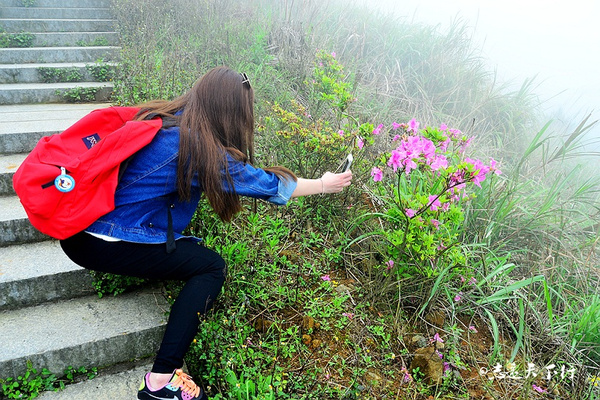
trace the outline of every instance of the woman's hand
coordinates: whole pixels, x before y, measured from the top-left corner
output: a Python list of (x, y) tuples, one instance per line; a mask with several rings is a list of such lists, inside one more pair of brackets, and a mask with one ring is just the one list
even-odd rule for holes
[(346, 171), (346, 172), (335, 174), (327, 171), (320, 179), (308, 179), (298, 178), (297, 185), (291, 197), (297, 197), (309, 195), (329, 193), (338, 193), (351, 184), (352, 176), (352, 171)]
[(341, 173), (334, 174), (336, 173), (327, 172), (321, 177), (323, 193), (337, 193), (342, 191), (343, 189), (351, 184), (352, 177), (352, 173), (349, 169), (348, 171)]

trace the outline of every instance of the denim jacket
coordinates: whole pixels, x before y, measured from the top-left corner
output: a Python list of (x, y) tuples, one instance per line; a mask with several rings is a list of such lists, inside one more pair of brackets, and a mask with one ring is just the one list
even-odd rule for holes
[[(161, 129), (151, 143), (136, 153), (128, 165), (120, 181), (115, 194), (115, 209), (100, 218), (84, 231), (130, 242), (145, 243), (167, 243), (167, 249), (170, 243), (174, 246), (174, 240), (182, 238), (181, 232), (187, 227), (196, 210), (202, 191), (196, 178), (193, 184), (191, 202), (179, 201), (177, 193), (177, 169), (179, 142), (179, 126)], [(235, 190), (238, 195), (262, 199), (282, 206), (288, 202), (297, 184), (293, 180), (279, 179), (276, 175), (235, 160), (227, 155), (229, 172), (232, 178)], [(223, 186), (225, 190), (232, 190), (223, 174)]]

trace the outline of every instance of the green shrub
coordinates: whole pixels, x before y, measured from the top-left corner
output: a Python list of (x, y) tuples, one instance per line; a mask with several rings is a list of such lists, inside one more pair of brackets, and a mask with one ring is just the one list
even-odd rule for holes
[(372, 131), (372, 135), (382, 135), (384, 140), (391, 139), (393, 150), (380, 155), (370, 173), (375, 183), (372, 194), (381, 211), (366, 214), (358, 219), (357, 226), (370, 219), (377, 219), (379, 228), (356, 239), (360, 240), (367, 236), (378, 236), (385, 240), (386, 246), (381, 249), (388, 263), (388, 269), (401, 276), (435, 276), (447, 266), (463, 267), (466, 261), (459, 239), (464, 218), (463, 203), (473, 197), (466, 189), (473, 184), (480, 186), (490, 172), (499, 173), (492, 158), (490, 165), (466, 156), (465, 151), (471, 139), (458, 130), (446, 127), (419, 129), (419, 123), (413, 119), (408, 123), (399, 124), (395, 122), (387, 130), (382, 123)]
[(105, 82), (114, 80), (116, 66), (108, 64), (106, 64), (103, 60), (99, 60), (95, 63), (86, 65), (86, 69), (92, 76), (96, 81), (101, 82)]
[(46, 83), (67, 82), (77, 82), (83, 80), (83, 76), (78, 68), (65, 68), (43, 67), (38, 67), (37, 71), (41, 78), (42, 82)]
[(38, 372), (30, 361), (27, 361), (27, 368), (24, 374), (16, 378), (8, 377), (0, 379), (0, 394), (2, 398), (15, 399), (33, 399), (37, 397), (44, 391), (56, 391), (64, 389), (66, 384), (72, 383), (80, 377), (84, 377), (88, 379), (93, 379), (97, 374), (97, 368), (93, 368), (89, 369), (84, 367), (76, 368), (69, 366), (64, 372), (61, 378), (58, 377), (45, 368)]
[(56, 94), (63, 97), (67, 102), (72, 103), (94, 102), (96, 99), (96, 95), (100, 89), (93, 87), (74, 87), (76, 88), (61, 90), (57, 90)]
[(35, 38), (34, 34), (25, 32), (17, 33), (10, 33), (2, 32), (0, 35), (0, 48), (25, 48), (32, 47)]
[(99, 297), (102, 297), (106, 295), (111, 295), (116, 296), (123, 293), (128, 290), (134, 288), (147, 284), (150, 280), (126, 276), (100, 272), (94, 271), (90, 271), (93, 279), (93, 285)]

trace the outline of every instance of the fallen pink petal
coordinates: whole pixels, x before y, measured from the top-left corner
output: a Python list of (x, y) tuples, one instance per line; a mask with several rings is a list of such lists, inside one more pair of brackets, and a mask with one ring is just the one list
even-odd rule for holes
[(539, 393), (547, 393), (547, 390), (540, 387), (534, 384), (532, 384), (532, 389), (538, 392)]

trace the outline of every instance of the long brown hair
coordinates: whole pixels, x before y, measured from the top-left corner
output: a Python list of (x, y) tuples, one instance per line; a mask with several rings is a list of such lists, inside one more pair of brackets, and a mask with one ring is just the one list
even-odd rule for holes
[[(241, 211), (240, 198), (234, 191), (228, 192), (224, 191), (222, 175), (224, 173), (230, 187), (235, 188), (227, 167), (226, 152), (235, 159), (244, 162), (253, 161), (254, 103), (254, 94), (247, 77), (227, 67), (217, 67), (209, 71), (196, 82), (189, 92), (171, 101), (158, 100), (140, 105), (141, 110), (136, 119), (144, 119), (151, 113), (173, 118), (177, 111), (184, 110), (177, 120), (180, 129), (179, 156), (177, 173), (179, 198), (184, 201), (190, 201), (193, 179), (197, 178), (211, 206), (223, 221), (230, 221), (235, 214)], [(265, 169), (276, 174), (282, 179), (298, 179), (291, 171), (283, 167), (274, 167)]]

